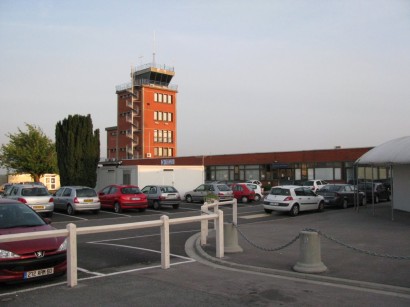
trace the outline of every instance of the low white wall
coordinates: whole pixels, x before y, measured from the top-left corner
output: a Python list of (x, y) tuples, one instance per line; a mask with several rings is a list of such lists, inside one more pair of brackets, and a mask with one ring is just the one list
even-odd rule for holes
[(405, 211), (410, 212), (410, 165), (397, 165), (393, 167), (393, 194), (394, 208)]
[(142, 189), (146, 185), (158, 184), (159, 185), (169, 185), (173, 186), (180, 192), (181, 196), (184, 196), (185, 192), (192, 190), (204, 182), (204, 166), (187, 166), (165, 165), (141, 165), (139, 166), (106, 166), (98, 168), (97, 173), (97, 180), (96, 191), (100, 190), (106, 186), (112, 184), (124, 184), (124, 174), (130, 174), (130, 183), (138, 186)]

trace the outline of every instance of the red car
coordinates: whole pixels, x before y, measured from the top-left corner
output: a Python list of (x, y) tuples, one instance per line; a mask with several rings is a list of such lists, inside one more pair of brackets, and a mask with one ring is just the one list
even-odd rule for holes
[(247, 203), (247, 202), (255, 200), (255, 191), (249, 187), (248, 187), (246, 183), (235, 183), (231, 185), (231, 188), (234, 194), (234, 198), (243, 203)]
[(137, 209), (141, 212), (145, 211), (148, 206), (147, 196), (143, 193), (142, 193), (138, 186), (130, 185), (109, 185), (101, 190), (98, 194), (101, 204), (101, 208), (107, 208), (114, 209), (114, 212), (121, 213), (125, 209)]
[[(66, 250), (67, 242), (65, 237), (57, 237), (55, 238), (50, 238), (0, 243), (0, 282), (10, 282), (36, 280), (37, 279), (56, 276), (65, 274), (67, 266), (66, 257)], [(49, 225), (48, 220), (44, 220), (41, 216), (28, 206), (18, 201), (7, 199), (0, 199), (0, 236), (3, 235), (42, 231), (55, 230)]]

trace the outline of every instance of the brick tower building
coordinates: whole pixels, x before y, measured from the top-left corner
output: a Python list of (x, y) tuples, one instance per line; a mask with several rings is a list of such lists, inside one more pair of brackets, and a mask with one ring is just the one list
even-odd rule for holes
[(176, 110), (177, 96), (177, 86), (169, 83), (174, 75), (174, 68), (151, 63), (136, 67), (131, 69), (131, 82), (116, 87), (117, 101), (117, 126), (106, 128), (107, 134), (107, 158), (111, 160), (119, 160), (136, 159), (156, 157), (175, 157), (177, 153)]

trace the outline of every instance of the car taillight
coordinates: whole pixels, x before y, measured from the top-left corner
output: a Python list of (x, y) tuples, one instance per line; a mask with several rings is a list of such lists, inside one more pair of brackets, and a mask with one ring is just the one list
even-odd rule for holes
[(53, 202), (54, 201), (52, 197), (49, 199), (49, 202)]
[(25, 204), (28, 202), (23, 198), (18, 198), (17, 200)]
[(76, 196), (74, 199), (74, 203), (79, 203), (78, 198)]
[(284, 201), (292, 201), (293, 199), (293, 197), (291, 196), (289, 196), (285, 198)]

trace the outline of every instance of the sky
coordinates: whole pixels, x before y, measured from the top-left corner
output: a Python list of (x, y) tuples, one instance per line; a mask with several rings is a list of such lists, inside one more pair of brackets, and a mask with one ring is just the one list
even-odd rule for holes
[(129, 82), (130, 67), (152, 62), (154, 50), (156, 63), (175, 67), (175, 75), (171, 83), (178, 85), (177, 110), (177, 134), (178, 156), (288, 151), (376, 146), (392, 139), (410, 135), (410, 1), (406, 0), (286, 0), (151, 1), (99, 0), (42, 1), (0, 0), (0, 145), (9, 143), (8, 134), (26, 130), (25, 123), (38, 126), (50, 139), (55, 140), (55, 125), (72, 114), (90, 115), (95, 129), (100, 129), (101, 157), (106, 153), (106, 127), (116, 126), (116, 85)]

